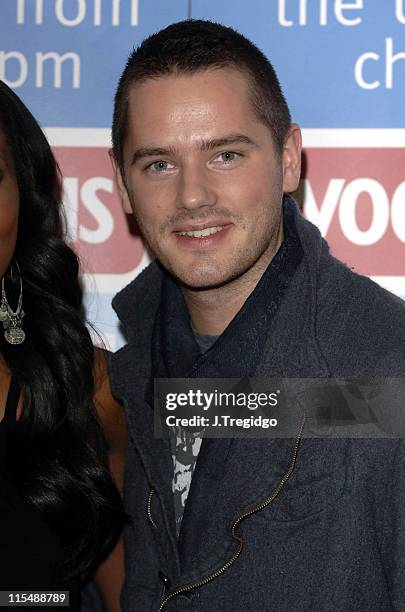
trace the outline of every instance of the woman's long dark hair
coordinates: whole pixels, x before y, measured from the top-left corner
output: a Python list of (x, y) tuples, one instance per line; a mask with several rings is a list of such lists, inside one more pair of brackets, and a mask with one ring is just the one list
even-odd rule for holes
[(88, 570), (99, 561), (114, 541), (121, 526), (122, 512), (120, 499), (107, 468), (104, 438), (93, 408), (93, 345), (85, 324), (82, 309), (82, 293), (78, 278), (78, 258), (65, 242), (61, 210), (61, 183), (59, 170), (48, 143), (35, 119), (21, 101), (4, 83), (0, 82), (0, 123), (15, 164), (20, 200), (18, 235), (15, 254), (23, 280), (23, 297), (25, 342), (18, 346), (9, 345), (0, 333), (0, 352), (23, 390), (24, 408), (10, 446), (9, 476), (18, 490), (36, 507), (61, 539), (66, 554), (65, 573), (70, 577)]

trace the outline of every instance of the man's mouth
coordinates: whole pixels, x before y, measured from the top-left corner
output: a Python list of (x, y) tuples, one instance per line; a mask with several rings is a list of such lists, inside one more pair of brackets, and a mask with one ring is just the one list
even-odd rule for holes
[(223, 230), (225, 226), (213, 226), (202, 229), (197, 230), (181, 231), (176, 232), (178, 235), (191, 237), (196, 238), (203, 238), (214, 234)]

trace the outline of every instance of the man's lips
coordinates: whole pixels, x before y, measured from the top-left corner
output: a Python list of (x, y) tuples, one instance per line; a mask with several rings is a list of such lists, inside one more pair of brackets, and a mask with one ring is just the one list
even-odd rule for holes
[(222, 231), (231, 225), (228, 221), (215, 220), (202, 223), (189, 223), (180, 225), (175, 227), (173, 231), (176, 235), (192, 238), (205, 238), (213, 235), (217, 233)]
[(206, 249), (219, 246), (232, 228), (234, 224), (227, 221), (217, 220), (213, 220), (202, 223), (190, 222), (176, 226), (172, 233), (176, 240), (178, 245), (186, 249), (190, 249), (193, 251), (202, 249)]

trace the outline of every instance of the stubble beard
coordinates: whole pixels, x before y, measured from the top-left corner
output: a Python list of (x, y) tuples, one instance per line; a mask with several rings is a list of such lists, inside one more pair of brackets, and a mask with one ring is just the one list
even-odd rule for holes
[[(184, 221), (202, 221), (207, 218), (215, 222), (215, 217), (227, 220), (244, 230), (249, 231), (248, 225), (243, 217), (232, 213), (227, 208), (216, 208), (215, 211), (209, 210), (201, 214), (201, 211), (187, 211), (168, 218), (160, 226), (158, 231), (157, 246), (154, 247), (153, 241), (149, 238), (147, 229), (135, 213), (133, 208), (136, 220), (147, 247), (152, 255), (176, 281), (182, 288), (194, 292), (200, 292), (220, 289), (229, 286), (230, 291), (233, 287), (256, 284), (270, 263), (278, 248), (278, 241), (282, 224), (282, 206), (275, 212), (271, 213), (265, 211), (274, 211), (274, 198), (270, 198), (269, 202), (262, 207), (263, 214), (256, 221), (256, 228), (266, 225), (267, 229), (262, 236), (262, 240), (257, 240), (258, 232), (251, 231), (250, 245), (244, 245), (244, 251), (238, 243), (222, 263), (216, 257), (214, 262), (209, 262), (210, 254), (202, 252), (198, 254), (201, 260), (200, 265), (193, 264), (187, 269), (183, 269), (178, 263), (183, 254), (178, 253), (168, 257), (160, 246), (165, 244), (165, 240), (169, 235), (175, 225)], [(221, 266), (226, 266), (221, 271)]]
[(267, 268), (277, 251), (280, 244), (280, 224), (282, 227), (282, 217), (280, 213), (279, 219), (268, 220), (268, 232), (264, 233), (260, 241), (254, 232), (250, 240), (250, 249), (246, 244), (242, 250), (239, 244), (235, 245), (230, 253), (226, 254), (226, 258), (220, 259), (207, 253), (200, 253), (198, 263), (194, 263), (186, 268), (179, 263), (180, 255), (175, 259), (167, 258), (162, 250), (150, 247), (158, 260), (169, 273), (173, 276), (180, 287), (193, 292), (201, 292), (220, 289), (227, 287), (231, 290), (239, 288), (243, 290), (245, 286), (253, 289)]

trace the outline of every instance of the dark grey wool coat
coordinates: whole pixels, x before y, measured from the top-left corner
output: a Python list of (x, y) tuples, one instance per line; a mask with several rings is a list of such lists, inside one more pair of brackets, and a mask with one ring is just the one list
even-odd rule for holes
[[(294, 471), (273, 501), (268, 502), (291, 462), (293, 440), (204, 439), (185, 512), (180, 541), (176, 539), (172, 492), (172, 461), (167, 441), (154, 439), (152, 409), (143, 402), (150, 375), (151, 333), (160, 295), (161, 271), (153, 264), (115, 298), (114, 304), (128, 338), (128, 344), (111, 357), (111, 381), (114, 394), (125, 406), (129, 431), (125, 501), (131, 521), (125, 534), (127, 576), (122, 596), (123, 612), (193, 611), (204, 612), (232, 611), (327, 612), (405, 610), (405, 442), (401, 440), (337, 440), (303, 439), (298, 449)], [(402, 377), (405, 373), (405, 304), (369, 280), (358, 275), (332, 257), (318, 230), (295, 210), (295, 222), (305, 255), (284, 297), (268, 335), (266, 348), (256, 376), (287, 377), (381, 376)], [(287, 205), (296, 207), (290, 198)]]

